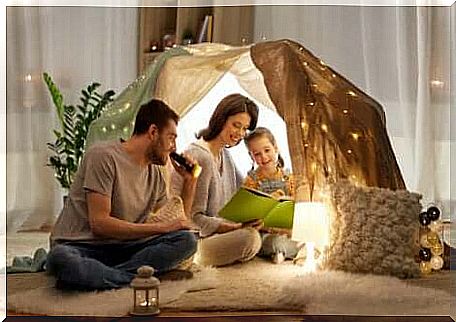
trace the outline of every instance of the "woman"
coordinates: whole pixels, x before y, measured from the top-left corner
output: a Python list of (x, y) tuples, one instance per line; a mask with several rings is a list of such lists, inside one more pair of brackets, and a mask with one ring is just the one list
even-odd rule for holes
[[(198, 263), (204, 266), (220, 266), (242, 261), (247, 261), (253, 258), (261, 247), (261, 239), (257, 230), (250, 227), (244, 227), (239, 223), (230, 222), (217, 216), (218, 212), (238, 189), (242, 183), (242, 179), (227, 149), (236, 145), (243, 139), (246, 134), (247, 130), (253, 130), (256, 126), (258, 115), (258, 107), (249, 99), (239, 94), (231, 94), (223, 99), (218, 105), (210, 119), (208, 127), (200, 131), (197, 135), (198, 141), (193, 143), (186, 149), (185, 153), (190, 155), (202, 167), (202, 171), (198, 179), (194, 201), (192, 206), (191, 215), (194, 222), (199, 226), (201, 239), (199, 243), (197, 255)], [(173, 175), (171, 181), (171, 190), (175, 193), (180, 194), (183, 183), (179, 176)]]

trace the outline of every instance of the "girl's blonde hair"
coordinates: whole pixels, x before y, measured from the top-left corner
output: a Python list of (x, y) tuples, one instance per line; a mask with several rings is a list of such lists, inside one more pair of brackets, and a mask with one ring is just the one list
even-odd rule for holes
[[(264, 127), (257, 127), (257, 128), (245, 136), (244, 141), (245, 144), (248, 150), (249, 146), (249, 143), (256, 138), (265, 137), (270, 141), (273, 146), (277, 148), (277, 144), (275, 138), (270, 130)], [(278, 151), (278, 156), (277, 165), (281, 168), (285, 167), (284, 166), (284, 161), (282, 157)]]

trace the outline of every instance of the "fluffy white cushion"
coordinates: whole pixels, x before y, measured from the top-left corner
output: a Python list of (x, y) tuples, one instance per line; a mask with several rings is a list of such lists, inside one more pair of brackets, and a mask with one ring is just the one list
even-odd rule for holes
[(403, 190), (394, 191), (373, 187), (361, 187), (355, 186), (346, 179), (332, 185), (331, 190), (331, 199), (333, 208), (331, 212), (331, 243), (324, 266), (328, 269), (336, 269), (353, 272), (393, 275), (402, 278), (416, 277), (420, 275), (419, 264), (414, 260), (419, 250), (418, 238), (420, 225), (418, 218), (422, 207), (420, 203), (421, 195)]
[(146, 222), (150, 223), (165, 222), (169, 222), (173, 221), (177, 219), (185, 219), (185, 214), (182, 199), (178, 196), (173, 196), (168, 199), (166, 204), (162, 207), (155, 213), (150, 213), (146, 221)]

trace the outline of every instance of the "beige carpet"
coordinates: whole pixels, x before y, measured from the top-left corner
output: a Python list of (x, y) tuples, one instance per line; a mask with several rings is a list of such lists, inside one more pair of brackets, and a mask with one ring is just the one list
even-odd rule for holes
[[(215, 269), (204, 269), (196, 273), (193, 279), (184, 281), (164, 282), (161, 287), (161, 308), (162, 312), (229, 311), (282, 311), (312, 314), (425, 315), (450, 315), (450, 303), (455, 303), (456, 298), (450, 295), (450, 284), (452, 276), (447, 272), (435, 276), (426, 283), (426, 279), (404, 281), (392, 277), (350, 274), (341, 272), (321, 272), (310, 275), (299, 275), (301, 267), (288, 264), (282, 265), (274, 265), (259, 259), (248, 263)], [(28, 313), (53, 315), (106, 316), (127, 316), (132, 300), (131, 290), (127, 288), (113, 291), (85, 293), (64, 293), (53, 289), (53, 280), (41, 273), (34, 282), (35, 289), (30, 289), (30, 281), (22, 280), (22, 285), (12, 274), (8, 278), (7, 310), (19, 313)]]

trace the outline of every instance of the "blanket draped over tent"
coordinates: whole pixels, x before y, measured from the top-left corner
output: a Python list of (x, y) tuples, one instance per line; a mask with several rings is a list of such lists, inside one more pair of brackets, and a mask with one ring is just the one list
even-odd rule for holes
[(243, 89), (259, 102), (278, 113), (287, 125), (287, 132), (293, 172), (296, 177), (297, 200), (317, 200), (321, 198), (319, 193), (325, 191), (328, 184), (346, 178), (358, 184), (393, 189), (406, 189), (386, 129), (382, 106), (299, 44), (289, 40), (279, 40), (238, 47), (207, 43), (172, 49), (159, 56), (138, 79), (119, 95), (116, 99), (92, 125), (89, 131), (88, 144), (100, 140), (130, 137), (136, 113), (140, 105), (153, 97), (163, 100), (182, 116), (207, 94), (223, 75), (228, 72), (234, 75)]

